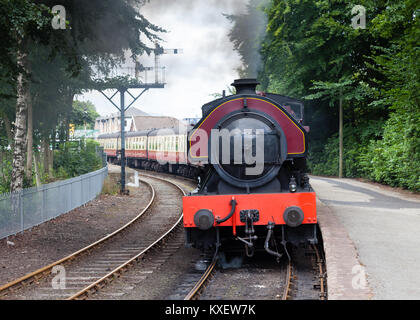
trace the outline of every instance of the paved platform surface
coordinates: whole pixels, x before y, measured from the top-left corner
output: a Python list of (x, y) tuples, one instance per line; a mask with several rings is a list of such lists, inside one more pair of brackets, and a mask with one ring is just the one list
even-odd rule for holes
[[(319, 221), (326, 243), (326, 252), (329, 292), (329, 299), (420, 299), (420, 197), (392, 191), (388, 188), (349, 179), (342, 179), (311, 177), (311, 185), (315, 189), (319, 201)], [(363, 290), (363, 271), (367, 276), (367, 287)]]

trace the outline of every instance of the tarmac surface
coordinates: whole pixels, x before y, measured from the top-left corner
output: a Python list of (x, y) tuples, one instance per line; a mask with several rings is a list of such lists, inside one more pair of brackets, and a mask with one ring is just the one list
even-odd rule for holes
[[(322, 231), (329, 237), (328, 241), (324, 238), (327, 246), (337, 236), (349, 239), (348, 247), (354, 246), (360, 266), (354, 266), (354, 257), (341, 259), (341, 251), (336, 242), (332, 245), (337, 247), (330, 250), (332, 275), (328, 269), (328, 252), (326, 252), (328, 279), (328, 285), (332, 285), (331, 291), (333, 298), (363, 299), (367, 298), (378, 299), (420, 299), (420, 274), (419, 270), (420, 254), (420, 196), (392, 190), (388, 187), (382, 187), (374, 184), (361, 182), (351, 179), (345, 179), (312, 177), (310, 182), (320, 201), (319, 206), (322, 211), (319, 218)], [(361, 274), (367, 274), (367, 293), (358, 296), (353, 294), (361, 282), (357, 277)], [(345, 274), (334, 275), (335, 271), (342, 272), (343, 266), (338, 269), (338, 264), (342, 264), (349, 260)], [(351, 292), (353, 288), (353, 292), (346, 296), (346, 291)], [(337, 243), (343, 240), (335, 239)]]

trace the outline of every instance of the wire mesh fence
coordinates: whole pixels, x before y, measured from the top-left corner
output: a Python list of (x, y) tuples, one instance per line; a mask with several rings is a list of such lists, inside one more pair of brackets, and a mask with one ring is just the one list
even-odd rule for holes
[(73, 178), (23, 190), (18, 192), (0, 194), (0, 239), (7, 237), (35, 226), (72, 210), (90, 201), (100, 194), (106, 176), (109, 168), (105, 167), (99, 170)]

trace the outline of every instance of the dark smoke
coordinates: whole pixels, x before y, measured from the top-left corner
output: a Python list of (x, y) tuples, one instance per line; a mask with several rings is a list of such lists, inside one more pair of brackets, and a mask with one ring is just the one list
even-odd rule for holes
[(230, 261), (228, 261), (224, 252), (220, 252), (219, 254), (219, 258), (218, 262), (220, 267), (223, 269), (234, 269), (239, 268), (242, 266), (243, 260), (244, 260), (242, 256), (236, 256), (230, 259)]
[(246, 7), (246, 13), (231, 15), (226, 15), (227, 19), (232, 22), (232, 27), (229, 33), (229, 37), (234, 46), (234, 48), (240, 55), (242, 63), (242, 67), (238, 70), (241, 77), (248, 78), (257, 78), (258, 74), (262, 67), (262, 58), (260, 54), (261, 45), (265, 36), (268, 19), (264, 11), (269, 2), (268, 0), (250, 0)]

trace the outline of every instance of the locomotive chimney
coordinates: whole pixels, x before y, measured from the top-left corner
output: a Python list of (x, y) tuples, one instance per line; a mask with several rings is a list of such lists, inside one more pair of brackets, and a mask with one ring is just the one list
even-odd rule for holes
[(236, 94), (256, 94), (256, 86), (261, 83), (259, 83), (256, 79), (248, 78), (250, 79), (236, 79), (231, 85), (235, 87), (236, 89)]

